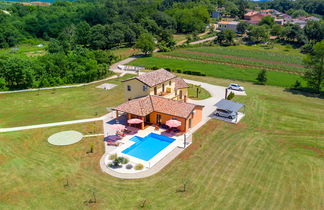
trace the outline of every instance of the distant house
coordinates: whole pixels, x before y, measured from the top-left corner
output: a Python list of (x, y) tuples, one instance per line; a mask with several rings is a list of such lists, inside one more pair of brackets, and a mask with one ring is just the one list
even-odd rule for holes
[(320, 21), (320, 19), (316, 17), (312, 16), (308, 16), (310, 17), (299, 17), (291, 20), (290, 22), (293, 24), (299, 25), (302, 29), (303, 28), (306, 26), (308, 21)]
[(220, 19), (219, 18), (221, 17), (221, 13), (218, 11), (213, 11), (212, 14), (212, 18)]
[(244, 16), (244, 20), (245, 20), (250, 23), (253, 24), (258, 24), (262, 19), (265, 15), (262, 14), (256, 11), (249, 11), (251, 12), (247, 12)]
[(275, 23), (279, 24), (280, 25), (284, 25), (285, 23), (284, 19), (275, 19)]
[(30, 3), (33, 5), (38, 6), (48, 6), (51, 4), (47, 2), (43, 2), (35, 1)]
[(25, 6), (29, 6), (33, 4), (30, 4), (32, 3), (24, 2), (19, 3)]
[(185, 81), (181, 78), (163, 69), (159, 69), (139, 76), (128, 79), (123, 81), (125, 89), (125, 96), (127, 100), (130, 100), (149, 95), (156, 95), (175, 100), (181, 100), (186, 101), (188, 96), (188, 86)]
[(228, 29), (233, 30), (231, 31), (237, 32), (237, 25), (240, 23), (236, 21), (221, 21), (219, 22), (218, 23), (218, 29), (222, 31)]

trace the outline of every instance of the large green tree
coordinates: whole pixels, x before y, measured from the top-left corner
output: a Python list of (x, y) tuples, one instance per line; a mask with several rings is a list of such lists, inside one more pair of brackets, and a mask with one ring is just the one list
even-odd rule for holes
[(253, 43), (259, 43), (264, 42), (269, 40), (269, 31), (268, 27), (264, 26), (251, 26), (247, 34), (248, 36), (248, 40)]
[(153, 34), (145, 33), (144, 33), (137, 39), (134, 47), (141, 50), (145, 55), (151, 54), (155, 48), (156, 47), (154, 39), (155, 38), (151, 35)]
[(217, 37), (214, 42), (220, 45), (225, 46), (229, 46), (234, 44), (234, 39), (236, 35), (232, 30), (228, 29), (222, 31), (218, 33), (217, 32)]
[(305, 64), (309, 71), (305, 72), (304, 77), (307, 82), (309, 87), (314, 89), (316, 92), (320, 92), (321, 88), (323, 87), (324, 81), (324, 40), (322, 40), (322, 41), (315, 44), (313, 48), (313, 52), (312, 54), (308, 54), (304, 61)]
[(323, 39), (324, 39), (324, 22), (316, 21), (309, 21), (305, 27), (304, 26), (304, 31), (307, 38), (312, 42), (317, 42)]

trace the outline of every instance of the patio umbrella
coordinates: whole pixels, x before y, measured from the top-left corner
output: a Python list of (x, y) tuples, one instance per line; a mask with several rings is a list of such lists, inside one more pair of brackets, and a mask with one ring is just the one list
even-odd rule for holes
[(127, 122), (130, 124), (139, 124), (143, 122), (143, 120), (135, 118), (133, 119), (129, 119)]
[(175, 127), (175, 128), (180, 126), (181, 124), (181, 122), (177, 120), (168, 120), (167, 122), (166, 120), (166, 125), (170, 127), (170, 128)]
[(120, 131), (125, 129), (125, 126), (121, 124), (113, 124), (109, 126), (111, 130), (112, 129), (115, 130), (119, 130)]

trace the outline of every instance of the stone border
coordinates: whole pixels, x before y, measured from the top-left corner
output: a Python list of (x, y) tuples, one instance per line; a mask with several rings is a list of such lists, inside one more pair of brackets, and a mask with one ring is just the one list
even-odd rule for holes
[(100, 166), (102, 171), (114, 177), (122, 179), (136, 179), (145, 178), (153, 175), (159, 172), (167, 165), (179, 155), (184, 149), (185, 148), (181, 148), (177, 147), (168, 154), (152, 167), (147, 170), (141, 172), (133, 173), (120, 173), (113, 170), (109, 168), (105, 165), (105, 159), (108, 154), (109, 153), (106, 153), (101, 157), (100, 162)]

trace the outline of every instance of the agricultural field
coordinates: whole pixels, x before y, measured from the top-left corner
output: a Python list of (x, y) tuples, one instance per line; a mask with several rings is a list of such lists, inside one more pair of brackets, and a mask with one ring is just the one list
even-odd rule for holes
[[(123, 92), (123, 88), (121, 84), (122, 80), (133, 76), (131, 75), (126, 75), (123, 77), (87, 86), (70, 88), (65, 88), (53, 90), (45, 90), (28, 92), (4, 94), (0, 94), (0, 117), (0, 127), (12, 127), (46, 123), (74, 120), (86, 118), (98, 117), (108, 112), (106, 108), (120, 104), (124, 101)], [(113, 83), (119, 85), (111, 90), (102, 90), (95, 87), (103, 83)]]
[[(232, 65), (240, 67), (261, 68), (266, 68), (264, 69), (279, 71), (293, 73), (303, 73), (306, 69), (300, 64), (294, 64), (295, 60), (291, 59), (292, 63), (288, 63), (281, 61), (272, 60), (272, 58), (279, 60), (278, 57), (270, 57), (270, 56), (266, 59), (253, 58), (253, 56), (245, 55), (246, 57), (230, 55), (231, 53), (227, 51), (224, 54), (211, 52), (202, 52), (206, 48), (198, 49), (178, 50), (173, 52), (161, 54), (155, 56), (169, 58), (193, 60), (218, 64), (218, 63)], [(285, 57), (279, 57), (283, 60), (285, 60)], [(292, 56), (288, 56), (288, 58), (295, 58)], [(302, 59), (298, 58), (299, 63)], [(258, 55), (254, 57), (259, 57)]]
[[(56, 147), (48, 144), (47, 139), (50, 135), (63, 130), (76, 130), (85, 134), (92, 133), (100, 133), (100, 123), (81, 124), (0, 134), (0, 209), (108, 209), (275, 209), (322, 209), (324, 193), (324, 151), (323, 114), (324, 104), (322, 99), (293, 94), (280, 87), (262, 86), (241, 82), (247, 91), (248, 97), (234, 97), (234, 101), (246, 104), (246, 116), (237, 126), (216, 120), (211, 120), (194, 134), (192, 145), (160, 172), (152, 177), (136, 180), (121, 180), (103, 173), (99, 167), (99, 160), (104, 151), (101, 137), (87, 138), (76, 144), (64, 147)], [(201, 77), (181, 75), (185, 78), (202, 81), (218, 85), (229, 84), (231, 80), (209, 77)], [(101, 103), (102, 95), (92, 95), (92, 100)], [(93, 198), (93, 191), (98, 202), (90, 204), (86, 202)], [(94, 154), (87, 154), (91, 145), (94, 145)], [(114, 100), (121, 100), (122, 96), (118, 95)], [(51, 116), (57, 114), (57, 109)]]
[(113, 55), (117, 57), (117, 60), (122, 60), (134, 55), (138, 54), (141, 52), (137, 49), (127, 48), (120, 48), (118, 49), (112, 50), (110, 51), (114, 54)]
[[(223, 64), (217, 64), (204, 62), (195, 60), (191, 60), (175, 58), (164, 58), (153, 55), (153, 57), (146, 57), (137, 59), (130, 63), (132, 65), (144, 66), (151, 69), (156, 68), (168, 68), (175, 71), (177, 70), (184, 71), (193, 71), (200, 72), (208, 76), (228, 79), (242, 81), (256, 82), (256, 78), (261, 69), (255, 68), (242, 68), (235, 66)], [(304, 85), (305, 83), (299, 74), (293, 74), (285, 72), (277, 71), (267, 71), (267, 76), (268, 80), (266, 84), (269, 85), (284, 87), (291, 87), (295, 84), (296, 80), (300, 80)]]
[(274, 45), (272, 49), (261, 46), (243, 46), (221, 47), (218, 46), (206, 47), (180, 48), (174, 51), (165, 53), (156, 53), (151, 57), (140, 58), (132, 62), (131, 64), (144, 66), (147, 68), (168, 68), (177, 72), (192, 71), (199, 72), (208, 76), (230, 79), (243, 81), (256, 82), (256, 78), (261, 69), (267, 69), (268, 80), (266, 84), (270, 85), (284, 87), (292, 87), (298, 79), (305, 85), (302, 76), (305, 71), (303, 64), (303, 58), (304, 56), (295, 49), (278, 45)]

